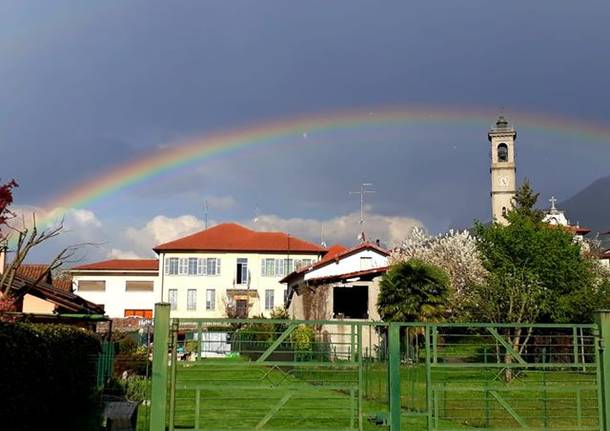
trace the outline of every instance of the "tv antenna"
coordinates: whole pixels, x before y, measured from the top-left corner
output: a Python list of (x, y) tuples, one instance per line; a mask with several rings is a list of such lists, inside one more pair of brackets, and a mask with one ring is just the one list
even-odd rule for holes
[(324, 225), (322, 222), (320, 225), (320, 245), (323, 247), (327, 247), (327, 244), (325, 240), (324, 239)]
[(207, 230), (208, 228), (208, 210), (209, 212), (208, 201), (206, 200), (204, 200), (204, 229)]
[(371, 194), (376, 193), (376, 189), (375, 191), (368, 188), (373, 186), (373, 183), (362, 183), (361, 186), (360, 191), (353, 192), (349, 192), (350, 196), (355, 194), (360, 196), (360, 220), (359, 222), (361, 226), (365, 224), (365, 198), (366, 194)]

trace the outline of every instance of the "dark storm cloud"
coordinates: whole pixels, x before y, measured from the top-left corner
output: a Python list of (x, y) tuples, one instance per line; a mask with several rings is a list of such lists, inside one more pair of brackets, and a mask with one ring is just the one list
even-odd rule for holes
[[(111, 1), (8, 2), (0, 4), (0, 177), (17, 177), (24, 185), (18, 198), (32, 205), (114, 165), (148, 154), (160, 145), (184, 137), (295, 114), (374, 105), (396, 104), (479, 105), (517, 110), (544, 111), (607, 120), (606, 83), (610, 70), (609, 3), (599, 0), (578, 4), (566, 1), (532, 1), (494, 2), (483, 0), (431, 2), (316, 1), (274, 1), (207, 2)], [(346, 194), (361, 181), (374, 181), (380, 191), (373, 199), (374, 208), (388, 214), (404, 212), (438, 228), (484, 216), (488, 208), (486, 166), (485, 130), (461, 132), (445, 129), (432, 133), (407, 136), (380, 151), (371, 144), (355, 152), (345, 144), (313, 147), (296, 155), (280, 151), (252, 160), (248, 153), (215, 162), (205, 172), (161, 182), (170, 197), (181, 190), (235, 197), (243, 216), (260, 206), (269, 213), (326, 217), (353, 211), (355, 204)], [(140, 193), (148, 212), (201, 211), (198, 200), (177, 202)], [(577, 169), (554, 186), (565, 189), (594, 176), (588, 165), (575, 165)], [(544, 187), (553, 188), (549, 177), (535, 172), (549, 167), (523, 164)], [(568, 166), (565, 157), (555, 164)]]

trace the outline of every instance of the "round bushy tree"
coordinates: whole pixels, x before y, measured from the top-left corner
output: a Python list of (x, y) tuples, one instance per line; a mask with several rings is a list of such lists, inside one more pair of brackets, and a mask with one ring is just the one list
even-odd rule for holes
[(383, 277), (380, 284), (380, 290), (378, 298), (378, 310), (381, 317), (384, 321), (437, 321), (443, 318), (446, 309), (449, 296), (449, 277), (445, 271), (437, 266), (418, 259), (412, 259), (407, 261), (395, 263)]

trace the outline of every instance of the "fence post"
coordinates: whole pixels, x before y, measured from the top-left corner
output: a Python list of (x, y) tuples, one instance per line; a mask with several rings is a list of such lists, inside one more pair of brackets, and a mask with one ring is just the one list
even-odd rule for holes
[(598, 363), (600, 379), (599, 395), (601, 399), (600, 408), (601, 408), (600, 417), (601, 423), (600, 429), (603, 431), (610, 431), (610, 310), (600, 310), (596, 312), (596, 320), (598, 327), (598, 349), (599, 359)]
[(168, 343), (170, 312), (170, 303), (157, 303), (155, 306), (154, 329), (153, 350), (152, 381), (150, 418), (150, 431), (165, 431), (166, 427), (166, 408), (167, 394), (168, 372)]
[(401, 408), (400, 387), (400, 325), (390, 322), (388, 330), (389, 360), (388, 364), (389, 370), (388, 374), (389, 378), (389, 396), (390, 418), (390, 431), (400, 431)]

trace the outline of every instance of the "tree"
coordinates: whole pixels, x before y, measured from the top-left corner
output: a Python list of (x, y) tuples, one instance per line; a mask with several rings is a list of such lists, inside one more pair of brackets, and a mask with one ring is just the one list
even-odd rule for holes
[[(10, 206), (13, 202), (13, 189), (18, 186), (14, 179), (0, 187), (0, 241), (7, 242), (11, 239), (11, 235), (16, 236), (15, 245), (12, 250), (13, 258), (7, 266), (0, 272), (0, 310), (14, 310), (14, 304), (28, 292), (28, 288), (23, 288), (18, 291), (14, 288), (14, 281), (19, 269), (33, 248), (60, 235), (64, 229), (62, 220), (55, 226), (45, 229), (39, 229), (36, 222), (36, 215), (32, 213), (32, 222), (28, 227), (22, 219), (20, 223), (15, 223), (15, 214), (10, 210)], [(85, 244), (76, 244), (63, 249), (50, 261), (47, 272), (53, 272), (67, 262), (74, 262), (77, 250)], [(31, 288), (41, 282), (47, 274), (43, 274), (27, 287)]]
[(0, 185), (0, 240), (3, 240), (3, 226), (5, 226), (9, 218), (13, 217), (13, 213), (8, 209), (13, 202), (13, 189), (19, 186), (15, 181), (16, 180), (12, 180), (7, 183)]
[(483, 283), (488, 273), (483, 266), (477, 244), (476, 238), (467, 231), (460, 232), (451, 230), (447, 233), (432, 236), (425, 233), (423, 229), (415, 227), (409, 236), (392, 255), (392, 262), (403, 262), (415, 258), (438, 266), (445, 270), (449, 278), (449, 315), (457, 315), (463, 303), (463, 297), (469, 286)]
[(535, 208), (535, 206), (539, 197), (539, 193), (535, 192), (531, 186), (528, 179), (526, 178), (516, 192), (512, 202), (513, 210), (514, 212), (531, 220), (535, 223), (541, 223), (544, 217), (544, 213), (542, 210)]
[[(560, 227), (552, 226), (540, 222), (536, 216), (529, 212), (521, 210), (517, 207), (508, 213), (507, 218), (509, 224), (504, 226), (496, 223), (489, 225), (477, 223), (475, 229), (484, 268), (490, 273), (488, 284), (484, 289), (478, 288), (470, 289), (470, 318), (488, 321), (491, 315), (482, 312), (492, 307), (496, 308), (495, 320), (511, 323), (536, 322), (583, 322), (591, 320), (593, 308), (602, 304), (595, 305), (585, 298), (598, 283), (593, 262), (582, 255), (580, 244), (574, 242), (572, 234)], [(499, 301), (515, 304), (521, 302), (526, 308), (527, 312), (515, 314), (513, 309), (506, 308)], [(526, 298), (518, 298), (528, 294), (537, 299), (535, 305), (530, 301), (520, 302)], [(495, 289), (504, 289), (508, 286), (514, 286), (506, 292), (489, 293)]]
[(378, 298), (378, 311), (383, 321), (438, 321), (443, 318), (447, 306), (449, 295), (449, 277), (443, 269), (437, 266), (418, 259), (412, 259), (407, 261), (393, 264), (383, 277), (380, 283), (380, 290)]

